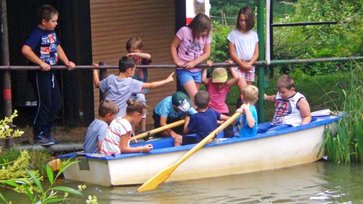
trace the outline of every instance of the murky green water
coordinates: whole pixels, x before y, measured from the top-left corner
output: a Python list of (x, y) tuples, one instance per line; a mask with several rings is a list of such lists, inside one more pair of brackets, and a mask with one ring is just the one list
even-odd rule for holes
[[(123, 187), (104, 187), (88, 185), (88, 188), (84, 192), (85, 196), (92, 195), (96, 195), (100, 203), (112, 204), (121, 203), (229, 203), (316, 203), (363, 203), (363, 164), (357, 165), (357, 164), (349, 166), (339, 165), (324, 162), (316, 162), (310, 164), (277, 170), (240, 175), (180, 182), (164, 183), (155, 191), (143, 193), (136, 193), (137, 186)], [(64, 185), (76, 187), (79, 183), (67, 181)], [(84, 203), (83, 199), (73, 199), (71, 203)]]

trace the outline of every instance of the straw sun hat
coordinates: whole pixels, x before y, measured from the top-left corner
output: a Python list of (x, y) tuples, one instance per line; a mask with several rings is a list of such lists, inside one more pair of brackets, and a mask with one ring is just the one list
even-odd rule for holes
[(215, 83), (224, 83), (226, 82), (228, 78), (226, 69), (219, 67), (217, 68), (215, 68), (212, 73), (212, 82)]

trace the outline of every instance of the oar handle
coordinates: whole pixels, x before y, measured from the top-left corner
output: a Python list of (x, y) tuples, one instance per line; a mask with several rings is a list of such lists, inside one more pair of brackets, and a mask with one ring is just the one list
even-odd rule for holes
[(182, 163), (195, 153), (205, 145), (219, 133), (229, 125), (241, 115), (241, 113), (237, 112), (221, 125), (213, 131), (206, 137), (180, 158), (177, 162), (170, 166), (160, 171), (138, 188), (138, 192), (141, 192), (153, 190), (156, 188), (170, 176), (181, 163)]
[(184, 124), (185, 120), (183, 119), (178, 121), (177, 121), (161, 127), (145, 132), (135, 136), (131, 138), (131, 140), (135, 140), (143, 138), (150, 135), (154, 135), (155, 134), (171, 128), (173, 128), (181, 125)]
[(211, 140), (219, 133), (236, 120), (241, 114), (240, 112), (237, 112), (233, 115), (227, 120), (213, 131), (201, 141), (197, 144), (188, 152), (174, 164), (174, 165), (178, 166), (186, 160), (192, 155), (204, 146)]

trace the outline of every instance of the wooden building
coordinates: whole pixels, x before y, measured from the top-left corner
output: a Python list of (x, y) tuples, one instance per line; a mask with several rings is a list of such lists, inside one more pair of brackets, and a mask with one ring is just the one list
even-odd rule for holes
[[(7, 0), (7, 10), (10, 65), (27, 65), (27, 61), (21, 54), (20, 50), (29, 33), (37, 24), (36, 11), (43, 4), (53, 5), (59, 12), (59, 18), (57, 30), (62, 46), (69, 58), (78, 65), (90, 65), (101, 61), (111, 65), (117, 65), (119, 58), (126, 54), (125, 43), (129, 37), (138, 36), (142, 38), (144, 45), (144, 51), (152, 54), (152, 64), (172, 64), (169, 47), (177, 29), (184, 25), (186, 21), (186, 1), (182, 0), (167, 1), (162, 0), (34, 0)], [(92, 70), (83, 69), (71, 71), (59, 71), (58, 75), (63, 97), (63, 107), (60, 119), (62, 124), (74, 126), (87, 126), (97, 115), (99, 100), (99, 90), (94, 88), (92, 80)], [(31, 114), (36, 108), (32, 102), (36, 100), (31, 84), (28, 79), (29, 71), (12, 71), (12, 101), (13, 109), (19, 110), (19, 123), (31, 124)], [(175, 83), (163, 87), (151, 90), (147, 96), (149, 117), (147, 123), (152, 124), (151, 114), (155, 104), (163, 98), (173, 93), (176, 87)], [(151, 68), (149, 72), (149, 81), (153, 81), (163, 79), (174, 70), (170, 69)], [(108, 74), (117, 73), (117, 70), (107, 70)], [(0, 102), (0, 110), (3, 110), (3, 102)], [(0, 84), (1, 92), (4, 85)]]

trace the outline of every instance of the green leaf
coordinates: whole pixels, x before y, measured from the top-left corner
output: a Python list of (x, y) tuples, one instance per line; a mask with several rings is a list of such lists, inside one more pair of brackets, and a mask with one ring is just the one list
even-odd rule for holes
[(54, 181), (54, 175), (52, 170), (49, 165), (46, 165), (45, 169), (47, 174), (48, 180), (50, 183), (52, 185)]
[(6, 199), (2, 194), (1, 192), (0, 195), (0, 199), (5, 203), (9, 203)]
[(69, 160), (65, 160), (67, 161), (62, 161), (60, 170), (58, 172), (56, 176), (56, 178), (62, 174), (64, 170), (68, 168), (70, 166), (76, 163), (78, 163), (78, 161), (74, 160), (73, 161)]
[(3, 180), (5, 181), (1, 181), (0, 183), (8, 185), (12, 187), (19, 187), (19, 186), (18, 182), (17, 184), (15, 180)]
[(43, 192), (44, 194), (44, 190), (40, 181), (30, 170), (26, 169), (27, 172), (36, 185), (42, 194)]
[(50, 198), (43, 201), (42, 200), (42, 204), (53, 203), (62, 203), (63, 200), (64, 202), (64, 198), (60, 198), (54, 197), (55, 198)]
[(56, 186), (49, 189), (52, 190), (53, 190), (65, 192), (76, 195), (83, 196), (83, 194), (78, 190), (73, 189), (73, 188), (62, 186)]

